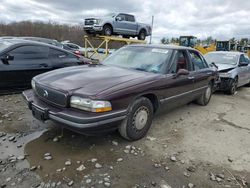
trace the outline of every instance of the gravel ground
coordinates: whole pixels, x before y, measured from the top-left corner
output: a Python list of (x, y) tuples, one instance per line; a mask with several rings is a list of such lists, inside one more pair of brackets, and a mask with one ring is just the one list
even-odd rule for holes
[(0, 96), (0, 187), (107, 187), (131, 188), (136, 187), (188, 188), (197, 187), (211, 188), (224, 187), (250, 187), (250, 88), (242, 87), (235, 96), (229, 96), (222, 93), (217, 93), (213, 96), (209, 105), (205, 107), (191, 104), (178, 108), (170, 112), (161, 114), (156, 117), (148, 134), (144, 139), (134, 142), (125, 141), (116, 132), (108, 135), (88, 137), (66, 130), (51, 122), (41, 123), (34, 119), (23, 100), (20, 94)]

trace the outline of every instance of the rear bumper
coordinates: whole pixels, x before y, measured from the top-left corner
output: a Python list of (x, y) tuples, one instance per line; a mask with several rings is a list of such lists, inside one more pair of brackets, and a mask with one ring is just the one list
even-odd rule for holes
[(116, 129), (121, 121), (126, 118), (127, 114), (127, 110), (103, 113), (99, 113), (87, 112), (75, 109), (69, 108), (59, 108), (48, 104), (42, 101), (36, 96), (32, 90), (28, 90), (23, 92), (23, 96), (28, 105), (29, 109), (31, 110), (34, 117), (42, 121), (51, 120), (58, 123), (66, 128), (81, 132), (91, 133), (92, 132), (104, 132)]

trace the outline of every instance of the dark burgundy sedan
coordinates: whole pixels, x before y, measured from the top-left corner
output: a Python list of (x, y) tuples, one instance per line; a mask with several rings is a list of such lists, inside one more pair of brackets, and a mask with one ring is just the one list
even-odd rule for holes
[(22, 92), (34, 117), (42, 121), (51, 120), (59, 123), (66, 128), (87, 134), (94, 134), (118, 129), (121, 135), (128, 140), (137, 140), (145, 136), (151, 125), (154, 114), (161, 109), (168, 109), (194, 101), (201, 105), (207, 105), (211, 97), (213, 88), (218, 77), (217, 71), (209, 66), (199, 52), (193, 49), (184, 47), (172, 46), (138, 45), (130, 45), (122, 48), (111, 55), (99, 64), (65, 68), (39, 75), (33, 78), (32, 83), (33, 90)]

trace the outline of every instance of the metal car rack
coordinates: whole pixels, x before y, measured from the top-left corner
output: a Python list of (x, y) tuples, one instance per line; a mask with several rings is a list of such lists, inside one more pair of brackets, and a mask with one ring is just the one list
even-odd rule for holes
[[(90, 58), (92, 58), (96, 54), (99, 60), (103, 59), (103, 57), (101, 57), (98, 51), (100, 48), (104, 47), (104, 58), (108, 56), (110, 50), (109, 45), (110, 42), (116, 42), (121, 43), (125, 45), (134, 44), (146, 44), (146, 41), (138, 40), (134, 39), (130, 39), (118, 37), (110, 36), (102, 36), (96, 35), (98, 36), (92, 36), (84, 35), (85, 53), (85, 57)], [(96, 40), (100, 41), (96, 48), (94, 46), (92, 42), (90, 42), (94, 40)], [(87, 51), (90, 47), (91, 51)]]

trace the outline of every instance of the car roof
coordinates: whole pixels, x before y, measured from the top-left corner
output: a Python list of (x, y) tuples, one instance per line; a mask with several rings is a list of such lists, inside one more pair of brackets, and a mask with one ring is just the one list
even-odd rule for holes
[(155, 44), (131, 44), (133, 45), (129, 45), (127, 46), (137, 47), (141, 47), (156, 48), (170, 49), (179, 50), (192, 50), (197, 51), (196, 49), (189, 47), (175, 45), (171, 45)]
[[(2, 40), (2, 41), (7, 42), (13, 45), (34, 45), (45, 46), (56, 49), (67, 52), (68, 53), (70, 53), (74, 55), (76, 55), (67, 50), (64, 50), (64, 49), (57, 46), (42, 42), (35, 41), (22, 39), (18, 38), (15, 38), (11, 39), (6, 39)], [(1, 38), (0, 41), (1, 42)]]

